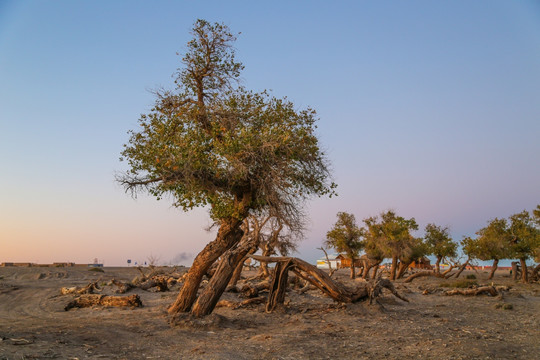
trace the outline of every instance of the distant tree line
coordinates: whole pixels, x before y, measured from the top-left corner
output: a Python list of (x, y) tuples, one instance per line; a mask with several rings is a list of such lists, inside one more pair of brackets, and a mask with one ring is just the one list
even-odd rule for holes
[[(384, 212), (377, 216), (369, 217), (363, 220), (363, 226), (358, 226), (354, 215), (344, 212), (338, 212), (336, 222), (326, 236), (325, 245), (347, 255), (351, 260), (351, 279), (356, 276), (355, 268), (359, 263), (363, 269), (361, 276), (367, 279), (370, 275), (370, 270), (374, 269), (371, 276), (375, 276), (379, 265), (386, 259), (391, 259), (390, 280), (402, 278), (411, 263), (431, 255), (437, 259), (433, 271), (435, 275), (440, 275), (440, 263), (450, 261), (455, 267), (460, 262), (458, 258), (459, 250), (468, 258), (459, 264), (462, 270), (471, 260), (493, 261), (492, 270), (488, 279), (492, 278), (500, 260), (507, 259), (515, 259), (519, 261), (522, 282), (529, 282), (529, 274), (526, 261), (533, 259), (540, 263), (540, 204), (532, 212), (524, 211), (510, 216), (508, 219), (493, 218), (487, 225), (476, 232), (476, 237), (465, 237), (458, 243), (450, 236), (449, 229), (432, 223), (426, 225), (424, 237), (416, 237), (411, 233), (419, 228), (414, 218), (407, 219), (398, 215), (392, 210)], [(532, 278), (537, 279), (540, 266), (536, 266), (531, 273)], [(514, 270), (514, 279), (518, 274)], [(518, 269), (516, 261), (514, 269)]]

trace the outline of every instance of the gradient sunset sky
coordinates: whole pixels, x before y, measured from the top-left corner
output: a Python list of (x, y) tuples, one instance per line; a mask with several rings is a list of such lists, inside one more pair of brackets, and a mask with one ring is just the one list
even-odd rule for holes
[(114, 180), (114, 175), (127, 167), (118, 160), (129, 129), (136, 129), (139, 114), (149, 112), (154, 100), (151, 90), (161, 87), (174, 88), (172, 75), (178, 67), (193, 24), (198, 18), (225, 23), (240, 35), (236, 44), (237, 58), (244, 63), (243, 86), (258, 91), (270, 88), (275, 96), (286, 96), (300, 108), (311, 106), (319, 113), (319, 137), (331, 160), (339, 197), (309, 202), (311, 224), (297, 255), (312, 262), (322, 254), (317, 249), (335, 220), (337, 211), (352, 212), (359, 220), (391, 208), (404, 217), (415, 217), (421, 228), (431, 222), (449, 227), (455, 240), (474, 233), (493, 217), (505, 217), (540, 204), (540, 2), (532, 1), (168, 1), (0, 1), (0, 262), (91, 262), (95, 257), (107, 265), (126, 265), (126, 260), (145, 261), (151, 254), (162, 263), (179, 262), (187, 265), (215, 234), (203, 230), (210, 222), (205, 208), (187, 214), (171, 207), (171, 201), (142, 196), (134, 201)]

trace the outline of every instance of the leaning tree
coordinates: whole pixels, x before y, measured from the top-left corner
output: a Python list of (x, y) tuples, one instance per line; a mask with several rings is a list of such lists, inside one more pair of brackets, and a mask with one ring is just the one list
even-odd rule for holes
[[(196, 316), (210, 314), (231, 277), (236, 266), (257, 243), (239, 246), (243, 237), (242, 222), (249, 216), (264, 213), (284, 219), (294, 219), (301, 213), (302, 202), (312, 196), (333, 195), (335, 184), (330, 182), (327, 162), (315, 133), (316, 113), (313, 109), (298, 110), (289, 100), (272, 97), (266, 92), (260, 93), (250, 92), (237, 84), (243, 65), (236, 61), (232, 45), (236, 38), (225, 25), (198, 20), (192, 31), (193, 38), (187, 45), (187, 49), (182, 61), (183, 67), (178, 70), (175, 90), (157, 92), (155, 106), (148, 114), (141, 115), (139, 129), (130, 132), (131, 136), (122, 153), (122, 158), (129, 164), (129, 170), (117, 179), (131, 194), (148, 193), (158, 198), (168, 196), (175, 200), (173, 205), (187, 211), (200, 206), (208, 207), (211, 219), (219, 224), (216, 237), (196, 256), (175, 302), (169, 309), (170, 314), (189, 311)], [(198, 297), (197, 292), (203, 276), (218, 258), (222, 258), (216, 272)]]

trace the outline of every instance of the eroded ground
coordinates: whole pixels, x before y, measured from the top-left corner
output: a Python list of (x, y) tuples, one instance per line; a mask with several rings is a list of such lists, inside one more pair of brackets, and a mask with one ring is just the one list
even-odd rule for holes
[[(0, 359), (232, 359), (392, 359), (396, 358), (461, 359), (540, 359), (540, 284), (523, 285), (514, 283), (505, 271), (497, 272), (495, 285), (512, 285), (511, 290), (498, 297), (480, 296), (476, 297), (444, 296), (439, 293), (421, 295), (426, 288), (434, 289), (443, 281), (436, 278), (420, 278), (411, 283), (396, 282), (397, 289), (410, 299), (408, 304), (387, 293), (376, 306), (364, 303), (340, 305), (314, 290), (301, 294), (293, 290), (288, 293), (287, 306), (271, 314), (266, 313), (262, 304), (243, 309), (219, 308), (205, 322), (194, 325), (170, 326), (167, 321), (166, 307), (175, 299), (178, 288), (164, 294), (135, 290), (141, 297), (144, 307), (131, 309), (119, 308), (89, 308), (64, 311), (64, 307), (74, 296), (60, 294), (60, 287), (81, 286), (97, 280), (103, 284), (114, 278), (129, 281), (138, 274), (134, 268), (106, 268), (104, 273), (91, 272), (84, 268), (7, 268), (0, 268)], [(487, 273), (477, 272), (477, 282), (487, 284)], [(341, 270), (337, 278), (347, 282), (347, 270)], [(237, 300), (236, 294), (225, 294), (228, 300)], [(503, 309), (503, 304), (510, 304), (513, 309)], [(113, 289), (104, 289), (111, 294)]]

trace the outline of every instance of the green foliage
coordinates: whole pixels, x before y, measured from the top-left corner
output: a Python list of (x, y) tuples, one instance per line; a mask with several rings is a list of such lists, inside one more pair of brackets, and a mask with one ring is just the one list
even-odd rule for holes
[(476, 234), (479, 236), (475, 239), (468, 237), (462, 240), (463, 251), (472, 258), (476, 258), (482, 260), (498, 260), (507, 258), (518, 259), (528, 259), (533, 258), (538, 262), (540, 259), (540, 205), (539, 205), (530, 213), (525, 210), (511, 216), (507, 219), (502, 219), (496, 218), (490, 221), (487, 226), (481, 229)]
[(383, 255), (383, 257), (401, 257), (404, 253), (410, 247), (412, 238), (411, 231), (419, 229), (414, 218), (408, 219), (398, 216), (391, 210), (380, 214), (380, 217), (371, 217), (364, 220), (367, 228), (366, 235), (369, 246), (365, 248), (377, 255)]
[(327, 232), (325, 246), (332, 247), (339, 252), (343, 252), (347, 254), (349, 258), (354, 259), (358, 257), (359, 252), (363, 247), (363, 243), (361, 239), (363, 235), (362, 230), (357, 226), (355, 218), (353, 214), (349, 214), (345, 212), (339, 212), (337, 215), (338, 220), (330, 231)]
[(229, 218), (243, 219), (250, 214), (265, 212), (283, 219), (296, 218), (302, 214), (301, 205), (310, 196), (334, 195), (335, 184), (328, 182), (329, 174), (326, 158), (320, 149), (315, 131), (316, 113), (313, 109), (298, 110), (289, 100), (275, 98), (266, 93), (255, 93), (235, 85), (244, 66), (235, 60), (235, 52), (232, 43), (236, 38), (225, 25), (198, 20), (193, 29), (194, 39), (188, 43), (187, 52), (183, 58), (183, 68), (178, 71), (176, 92), (166, 91), (157, 94), (156, 104), (150, 113), (141, 115), (139, 130), (130, 132), (131, 136), (122, 153), (122, 159), (128, 162), (130, 170), (117, 180), (135, 195), (139, 192), (147, 192), (159, 199), (170, 195), (174, 200), (174, 205), (187, 211), (197, 207), (209, 205), (210, 214), (214, 220)]
[(489, 222), (487, 226), (481, 229), (476, 234), (479, 236), (475, 239), (468, 239), (469, 245), (466, 249), (464, 246), (464, 251), (473, 258), (479, 259), (484, 261), (491, 260), (503, 259), (511, 257), (510, 251), (510, 235), (507, 220), (495, 218)]
[(399, 258), (400, 261), (406, 264), (409, 264), (416, 260), (420, 259), (429, 254), (429, 245), (425, 242), (423, 238), (417, 238), (412, 236), (404, 240), (404, 245)]
[(522, 212), (509, 217), (510, 222), (508, 230), (510, 237), (510, 250), (514, 258), (523, 259), (528, 259), (536, 256), (537, 252), (540, 247), (540, 230), (536, 225), (536, 220), (534, 217), (537, 213), (533, 213), (533, 218), (526, 210)]
[(428, 247), (428, 253), (432, 254), (437, 257), (439, 261), (447, 257), (453, 257), (457, 256), (457, 245), (450, 236), (448, 227), (443, 228), (434, 224), (428, 224), (425, 228), (425, 240)]

